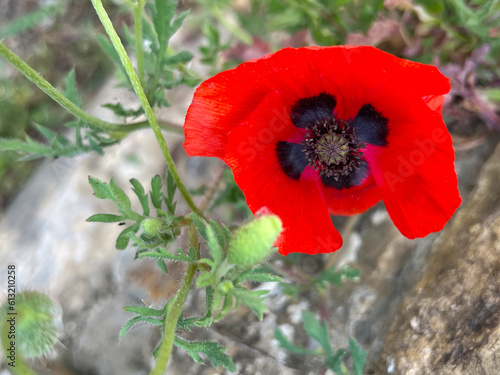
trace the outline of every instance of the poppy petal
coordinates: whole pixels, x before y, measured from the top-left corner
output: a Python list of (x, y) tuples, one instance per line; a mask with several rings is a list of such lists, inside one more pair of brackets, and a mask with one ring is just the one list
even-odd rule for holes
[[(280, 100), (279, 95), (275, 93), (269, 93), (261, 102), (255, 110), (228, 135), (228, 145), (225, 156), (225, 161), (233, 171), (235, 180), (245, 194), (248, 206), (254, 213), (265, 207), (282, 219), (284, 229), (278, 241), (280, 252), (285, 255), (291, 252), (300, 252), (312, 254), (335, 251), (342, 246), (342, 240), (338, 232), (334, 227), (331, 221), (325, 200), (320, 191), (318, 177), (302, 175), (299, 180), (291, 179), (283, 170), (279, 163), (277, 151), (277, 142), (285, 142), (297, 130), (289, 119), (283, 118), (276, 120), (270, 108), (283, 108), (284, 104)], [(252, 137), (259, 139), (259, 134), (266, 134), (270, 136), (259, 142), (251, 141)], [(251, 154), (246, 147), (240, 146), (252, 144), (256, 152)], [(250, 154), (253, 158), (252, 163), (248, 162)], [(270, 123), (274, 123), (274, 129), (270, 129)]]
[(330, 118), (332, 116), (336, 103), (336, 99), (331, 95), (326, 93), (322, 93), (316, 96), (307, 98), (300, 99), (291, 107), (290, 117), (295, 126), (302, 128), (306, 128), (307, 126), (316, 122), (317, 121), (322, 121), (326, 118)]
[(353, 126), (356, 130), (356, 134), (359, 141), (378, 146), (386, 146), (387, 142), (388, 126), (387, 128), (388, 121), (381, 113), (376, 111), (374, 107), (370, 104), (366, 104), (361, 107), (352, 123)]
[(389, 116), (389, 124), (388, 147), (380, 147), (368, 145), (364, 153), (379, 189), (388, 212), (393, 222), (403, 235), (409, 238), (423, 237), (432, 232), (441, 230), (461, 203), (457, 178), (454, 168), (454, 152), (451, 138), (439, 113), (431, 109), (424, 100), (412, 102), (400, 107), (394, 107)]
[(333, 215), (345, 215), (347, 216), (363, 212), (370, 208), (380, 201), (382, 197), (379, 189), (375, 183), (374, 177), (371, 174), (361, 185), (354, 187), (340, 190), (328, 187), (322, 187), (322, 191), (328, 206), (329, 212)]
[(303, 145), (301, 144), (294, 143), (282, 141), (278, 141), (277, 144), (276, 151), (279, 164), (286, 175), (290, 178), (294, 180), (299, 180), (301, 175), (308, 163), (308, 162), (303, 151)]

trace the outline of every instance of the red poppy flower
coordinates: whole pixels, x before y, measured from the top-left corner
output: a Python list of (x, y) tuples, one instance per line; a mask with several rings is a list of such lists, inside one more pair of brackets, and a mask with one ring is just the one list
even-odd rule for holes
[(330, 214), (349, 215), (365, 211), (382, 199), (393, 222), (404, 236), (414, 239), (442, 229), (460, 204), (451, 138), (441, 117), (442, 96), (450, 90), (449, 81), (434, 67), (403, 60), (372, 47), (337, 46), (333, 47), (287, 48), (219, 74), (204, 82), (196, 91), (185, 121), (185, 149), (189, 156), (219, 157), (229, 165), (253, 213), (266, 206), (282, 219), (284, 230), (278, 241), (281, 253), (302, 252), (311, 254), (335, 251), (342, 246), (342, 238), (332, 224)]

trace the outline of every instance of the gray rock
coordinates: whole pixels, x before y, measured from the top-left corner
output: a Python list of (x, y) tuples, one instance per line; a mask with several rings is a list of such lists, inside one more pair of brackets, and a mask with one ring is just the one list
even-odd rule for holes
[(377, 366), (384, 374), (383, 369), (392, 374), (458, 374), (491, 375), (500, 373), (500, 293), (500, 199), (498, 187), (500, 183), (500, 145), (483, 168), (471, 197), (436, 242), (419, 281), (404, 299), (396, 318), (386, 338)]

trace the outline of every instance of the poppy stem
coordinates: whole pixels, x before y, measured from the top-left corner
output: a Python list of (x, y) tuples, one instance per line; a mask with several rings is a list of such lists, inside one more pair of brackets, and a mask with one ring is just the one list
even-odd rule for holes
[[(83, 110), (68, 99), (58, 90), (47, 81), (37, 72), (32, 68), (4, 44), (0, 41), (0, 56), (7, 61), (30, 81), (61, 106), (73, 115), (87, 123), (91, 129), (98, 130), (109, 134), (116, 133), (128, 133), (137, 130), (149, 127), (149, 121), (144, 121), (128, 124), (111, 123), (92, 116)], [(179, 126), (162, 122), (160, 125), (162, 129), (180, 134), (183, 134), (182, 128)]]
[(174, 162), (157, 121), (156, 116), (149, 102), (144, 90), (125, 49), (107, 13), (102, 4), (102, 0), (91, 0), (97, 14), (109, 37), (120, 59), (134, 90), (140, 101), (149, 123), (154, 133), (170, 171), (180, 191), (190, 208), (197, 214), (206, 220), (205, 216), (201, 211), (194, 203), (191, 196), (181, 180)]
[(144, 85), (144, 65), (143, 42), (142, 19), (143, 11), (146, 1), (147, 0), (138, 0), (134, 6), (134, 19), (135, 41), (135, 53), (137, 62), (137, 66), (138, 76), (141, 85)]
[[(155, 365), (150, 375), (163, 375), (165, 372), (172, 352), (175, 339), (175, 333), (178, 321), (181, 315), (183, 307), (191, 287), (192, 281), (197, 267), (196, 263), (190, 263), (187, 267), (183, 282), (180, 288), (176, 294), (172, 305), (164, 319), (164, 328), (162, 340), (158, 353)], [(189, 227), (189, 234), (188, 234), (190, 245), (194, 247), (198, 247), (198, 240), (197, 231), (195, 226), (192, 222)]]

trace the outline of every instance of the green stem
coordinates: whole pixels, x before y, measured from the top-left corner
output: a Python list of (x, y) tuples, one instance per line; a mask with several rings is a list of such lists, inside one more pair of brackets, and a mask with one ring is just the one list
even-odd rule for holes
[[(192, 281), (197, 267), (195, 263), (190, 263), (187, 267), (186, 273), (182, 284), (176, 295), (173, 303), (164, 319), (164, 328), (162, 342), (158, 352), (159, 353), (154, 367), (150, 375), (163, 375), (165, 371), (172, 352), (175, 339), (175, 333), (178, 321), (181, 315), (183, 307), (191, 287)], [(190, 245), (197, 247), (198, 245), (198, 239), (195, 224), (191, 224), (189, 228), (189, 235)]]
[(135, 37), (135, 41), (137, 65), (138, 76), (142, 86), (144, 84), (144, 65), (143, 42), (142, 19), (143, 10), (145, 4), (145, 0), (138, 0), (134, 7), (134, 17)]
[(158, 353), (158, 357), (156, 361), (155, 366), (150, 375), (163, 375), (165, 371), (172, 352), (178, 320), (181, 315), (184, 304), (191, 288), (191, 284), (196, 270), (196, 264), (188, 264), (182, 285), (175, 297), (175, 299), (165, 319), (164, 331), (161, 345)]
[[(36, 375), (34, 371), (28, 366), (18, 351), (18, 343), (15, 338), (11, 339), (8, 338), (8, 334), (10, 326), (6, 321), (1, 327), (0, 332), (2, 333), (1, 342), (6, 360), (7, 367), (10, 372), (15, 375)], [(15, 352), (14, 359), (8, 358), (10, 355), (10, 351), (8, 350), (11, 346), (11, 342), (13, 342), (13, 347), (15, 348)], [(14, 366), (8, 365), (13, 362)]]
[(110, 123), (99, 119), (88, 114), (68, 99), (18, 56), (0, 41), (0, 57), (4, 58), (19, 71), (29, 80), (37, 86), (60, 105), (72, 114), (77, 117), (88, 123), (90, 128), (107, 132), (129, 132), (146, 127), (143, 123), (125, 125)]
[(152, 128), (165, 159), (168, 167), (180, 191), (190, 208), (201, 217), (206, 218), (194, 203), (188, 191), (180, 179), (177, 169), (168, 149), (168, 147), (157, 121), (155, 114), (149, 102), (142, 86), (123, 45), (107, 13), (102, 4), (102, 0), (91, 0), (98, 16), (120, 58), (120, 59), (131, 82), (134, 90), (140, 101), (149, 123)]
[[(65, 109), (76, 117), (81, 119), (88, 123), (90, 128), (107, 132), (130, 132), (141, 129), (146, 128), (150, 126), (148, 121), (143, 121), (135, 123), (127, 124), (112, 123), (104, 121), (90, 115), (82, 110), (69, 100), (54, 87), (42, 77), (6, 46), (0, 42), (0, 56), (4, 58), (27, 78)], [(183, 134), (183, 127), (163, 122), (158, 123), (162, 129), (179, 134)]]

